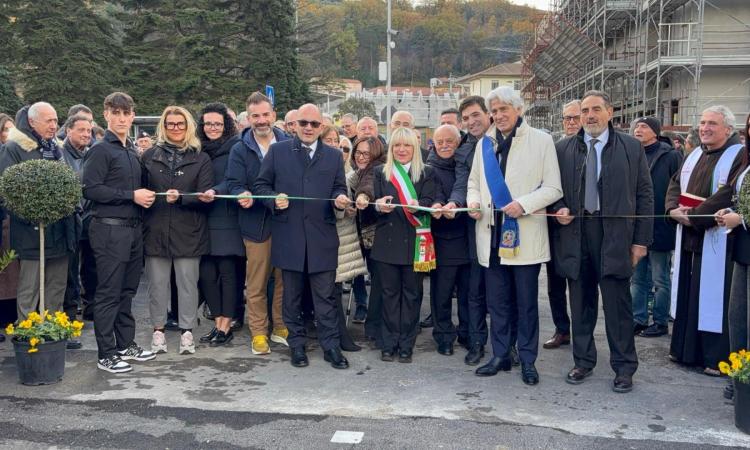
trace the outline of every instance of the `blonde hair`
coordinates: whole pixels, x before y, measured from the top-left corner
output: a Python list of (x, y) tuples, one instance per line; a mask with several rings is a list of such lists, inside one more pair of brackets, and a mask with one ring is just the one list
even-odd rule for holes
[[(197, 135), (197, 128), (196, 123), (191, 114), (187, 109), (179, 106), (167, 106), (164, 110), (160, 118), (157, 128), (157, 143), (169, 143), (177, 146), (180, 151), (186, 151), (189, 149), (196, 151), (200, 151), (201, 147), (201, 143)], [(186, 122), (185, 136), (182, 142), (172, 142), (167, 139), (165, 122), (168, 115), (179, 115), (183, 117)]]
[(383, 168), (383, 172), (387, 180), (390, 180), (394, 162), (393, 147), (398, 143), (409, 145), (413, 148), (412, 158), (409, 172), (412, 183), (417, 183), (421, 178), (424, 171), (424, 162), (422, 161), (421, 152), (414, 130), (407, 128), (401, 127), (394, 130), (391, 134), (390, 141), (388, 147), (386, 162)]

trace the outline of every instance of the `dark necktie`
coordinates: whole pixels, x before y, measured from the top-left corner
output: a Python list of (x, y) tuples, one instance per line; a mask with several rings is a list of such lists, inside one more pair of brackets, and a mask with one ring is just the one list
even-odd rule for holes
[(309, 159), (312, 160), (313, 156), (313, 149), (307, 146), (303, 145), (302, 147), (304, 151), (308, 154)]
[(599, 210), (598, 187), (598, 160), (595, 146), (599, 141), (596, 139), (591, 139), (586, 160), (585, 185), (584, 209), (588, 212), (593, 213)]

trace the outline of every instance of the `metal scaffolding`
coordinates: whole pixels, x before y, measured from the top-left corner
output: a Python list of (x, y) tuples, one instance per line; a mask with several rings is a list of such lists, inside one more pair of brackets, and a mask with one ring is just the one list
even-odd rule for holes
[[(538, 24), (535, 34), (524, 53), (524, 95), (527, 102), (527, 116), (537, 127), (559, 130), (562, 105), (581, 96), (586, 90), (597, 89), (607, 91), (613, 99), (614, 123), (626, 127), (635, 118), (646, 115), (654, 115), (661, 118), (665, 125), (675, 126), (695, 124), (702, 108), (718, 99), (718, 95), (702, 95), (700, 87), (701, 75), (704, 65), (742, 67), (750, 66), (750, 25), (727, 12), (723, 12), (733, 27), (730, 33), (724, 26), (703, 26), (706, 4), (719, 12), (721, 0), (551, 0), (551, 10)], [(750, 92), (741, 91), (739, 96), (746, 95), (750, 103)]]

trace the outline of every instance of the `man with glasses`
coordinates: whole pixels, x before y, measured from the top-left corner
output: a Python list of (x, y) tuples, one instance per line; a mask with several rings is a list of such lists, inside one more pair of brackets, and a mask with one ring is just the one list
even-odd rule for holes
[[(272, 265), (281, 268), (284, 285), (283, 316), (289, 332), (288, 342), (291, 353), (291, 365), (302, 368), (309, 364), (305, 349), (306, 331), (301, 315), (302, 296), (307, 282), (312, 293), (319, 341), (324, 353), (324, 359), (337, 369), (346, 369), (350, 365), (340, 350), (335, 290), (335, 275), (337, 264), (339, 242), (336, 229), (334, 208), (342, 210), (352, 202), (348, 197), (342, 158), (339, 151), (326, 145), (319, 139), (322, 131), (322, 115), (316, 105), (306, 104), (299, 109), (297, 119), (298, 131), (295, 139), (272, 145), (262, 164), (254, 186), (256, 195), (276, 196), (263, 202), (273, 215), (271, 223), (274, 238), (271, 253)], [(300, 196), (332, 201), (287, 199)]]
[(288, 135), (292, 137), (296, 136), (297, 128), (297, 116), (298, 110), (295, 109), (288, 111), (286, 115), (284, 120), (285, 124), (285, 129)]
[[(280, 269), (272, 269), (271, 261), (271, 227), (269, 221), (270, 215), (261, 202), (256, 202), (251, 198), (242, 198), (237, 201), (241, 208), (239, 212), (239, 224), (248, 262), (246, 269), (246, 298), (249, 326), (252, 337), (251, 352), (256, 355), (270, 354), (271, 350), (268, 341), (268, 309), (266, 289), (272, 270), (274, 274), (274, 290), (272, 302), (272, 314), (273, 330), (270, 336), (271, 341), (286, 345), (288, 333), (282, 318), (282, 300), (283, 284)], [(240, 141), (232, 147), (227, 167), (226, 180), (229, 192), (234, 195), (248, 196), (252, 195), (254, 184), (262, 163), (272, 145), (290, 139), (286, 134), (273, 127), (276, 115), (269, 98), (259, 92), (253, 92), (246, 101), (247, 115), (250, 126), (242, 132)]]
[(356, 140), (357, 136), (357, 116), (351, 113), (346, 113), (341, 118), (341, 125), (345, 135), (352, 143)]
[[(551, 237), (555, 224), (551, 218), (548, 228), (550, 235), (550, 248), (551, 260), (546, 263), (547, 289), (552, 318), (555, 326), (555, 332), (552, 337), (543, 343), (543, 349), (555, 349), (570, 343), (570, 320), (567, 310), (567, 300), (566, 296), (567, 286), (565, 278), (557, 274), (554, 265), (554, 241)], [(577, 135), (581, 128), (581, 101), (576, 99), (564, 105), (562, 113), (562, 124), (565, 137)]]

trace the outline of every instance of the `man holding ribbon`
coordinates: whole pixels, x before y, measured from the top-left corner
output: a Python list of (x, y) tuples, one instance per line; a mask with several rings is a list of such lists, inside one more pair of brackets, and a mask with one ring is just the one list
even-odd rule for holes
[(342, 210), (353, 202), (348, 198), (342, 158), (339, 150), (325, 145), (319, 138), (322, 131), (322, 115), (315, 105), (307, 104), (299, 108), (297, 115), (297, 135), (294, 139), (273, 144), (264, 158), (254, 185), (254, 195), (276, 197), (263, 200), (264, 205), (272, 212), (271, 227), (273, 238), (271, 248), (271, 263), (282, 270), (283, 286), (283, 319), (289, 331), (287, 340), (291, 354), (291, 364), (297, 368), (310, 365), (305, 351), (306, 331), (301, 315), (301, 305), (305, 284), (309, 282), (314, 305), (318, 336), (325, 360), (338, 369), (349, 368), (348, 360), (341, 354), (336, 305), (335, 282), (339, 245), (334, 208)]
[(489, 362), (475, 371), (478, 376), (493, 376), (500, 370), (510, 371), (511, 323), (514, 317), (513, 308), (517, 308), (518, 334), (517, 343), (522, 369), (522, 381), (529, 385), (536, 385), (540, 379), (535, 364), (538, 351), (538, 277), (542, 263), (550, 259), (547, 225), (545, 214), (534, 215), (562, 197), (558, 160), (551, 136), (530, 126), (522, 119), (523, 101), (519, 94), (510, 87), (504, 86), (490, 92), (487, 97), (487, 105), (495, 123), (478, 142), (468, 183), (467, 202), (469, 208), (477, 208), (469, 214), (476, 220), (476, 244), (478, 261), (485, 269), (487, 305), (491, 318), (491, 337), (494, 356)]
[(700, 120), (699, 131), (702, 144), (686, 157), (681, 168), (673, 177), (667, 192), (665, 206), (671, 218), (678, 223), (672, 284), (671, 315), (675, 318), (669, 355), (673, 361), (703, 367), (706, 375), (719, 376), (718, 363), (729, 353), (729, 342), (726, 319), (732, 274), (732, 247), (733, 235), (727, 235), (725, 227), (717, 225), (712, 215), (718, 211), (732, 206), (733, 192), (730, 185), (740, 173), (743, 166), (743, 149), (735, 129), (735, 116), (726, 106), (716, 105), (704, 110)]
[(553, 231), (555, 267), (569, 282), (573, 344), (574, 368), (568, 373), (566, 381), (570, 384), (582, 384), (592, 373), (597, 361), (594, 333), (598, 315), (598, 289), (601, 291), (607, 338), (610, 349), (610, 364), (616, 375), (612, 387), (615, 392), (625, 393), (633, 390), (632, 377), (638, 366), (634, 337), (632, 303), (629, 280), (638, 261), (644, 256), (653, 238), (653, 187), (643, 146), (634, 138), (613, 128), (611, 121), (613, 109), (609, 95), (601, 91), (589, 91), (584, 94), (581, 105), (582, 131), (557, 143), (557, 149), (564, 197), (550, 209), (557, 213), (559, 226)]

